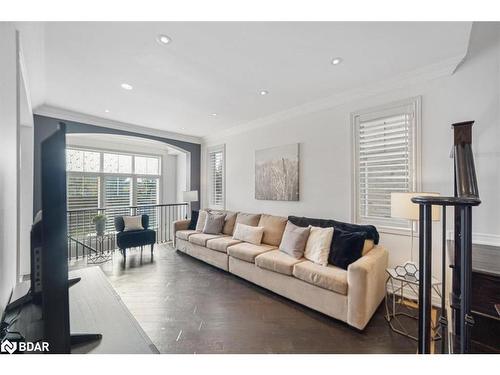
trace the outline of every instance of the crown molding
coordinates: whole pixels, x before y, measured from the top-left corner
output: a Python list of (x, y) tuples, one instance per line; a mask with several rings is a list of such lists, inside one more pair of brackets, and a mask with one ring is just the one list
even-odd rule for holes
[(87, 124), (119, 130), (127, 131), (140, 134), (144, 134), (181, 141), (199, 144), (202, 144), (202, 138), (147, 127), (103, 118), (73, 111), (45, 104), (35, 109), (34, 114), (49, 117), (57, 118), (63, 120), (85, 123)]
[(410, 86), (422, 83), (443, 77), (452, 75), (465, 57), (465, 53), (453, 57), (397, 76), (389, 79), (362, 87), (346, 91), (321, 99), (308, 102), (252, 121), (241, 123), (221, 132), (203, 137), (203, 143), (210, 144), (215, 142), (221, 138), (246, 132), (250, 130), (271, 125), (281, 121), (290, 119), (307, 114), (333, 108), (340, 105), (373, 96), (382, 94)]

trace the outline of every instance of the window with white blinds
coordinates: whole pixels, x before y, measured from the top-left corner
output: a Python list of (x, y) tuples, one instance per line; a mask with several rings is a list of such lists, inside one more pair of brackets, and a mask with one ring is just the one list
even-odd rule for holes
[(410, 223), (406, 220), (391, 218), (391, 192), (416, 192), (418, 171), (417, 158), (417, 137), (419, 125), (419, 97), (409, 101), (381, 109), (359, 113), (353, 115), (354, 134), (354, 146), (355, 216), (356, 222), (403, 229), (409, 228)]
[(67, 209), (73, 211), (68, 216), (68, 226), (69, 234), (73, 236), (83, 233), (87, 233), (94, 228), (94, 224), (92, 223), (92, 219), (98, 212), (93, 210), (89, 211), (84, 209), (90, 209), (97, 208), (99, 203), (99, 177), (95, 176), (75, 175), (69, 175), (67, 178)]
[(69, 175), (67, 179), (67, 206), (68, 210), (71, 210), (87, 208), (93, 208), (98, 207), (99, 201), (99, 181), (97, 176), (73, 175)]
[[(159, 188), (159, 178), (138, 178), (136, 183), (137, 189), (136, 198), (138, 206), (150, 206), (158, 204)], [(144, 207), (137, 212), (143, 214), (149, 215), (150, 219), (149, 225), (153, 228), (157, 228), (158, 224), (157, 211), (156, 207)]]
[(104, 199), (106, 210), (107, 221), (106, 222), (106, 229), (111, 230), (114, 226), (114, 217), (117, 216), (130, 215), (130, 210), (128, 206), (132, 205), (131, 177), (110, 176), (106, 176), (104, 180)]
[(225, 150), (224, 146), (218, 146), (216, 147), (212, 147), (208, 149), (208, 166), (207, 170), (208, 178), (208, 191), (209, 207), (223, 209), (225, 208), (225, 182)]
[[(103, 213), (107, 216), (106, 231), (114, 231), (114, 217), (118, 215), (128, 215), (132, 213), (130, 206), (137, 206), (137, 213), (150, 214), (150, 225), (155, 228), (158, 222), (156, 209), (147, 206), (158, 204), (161, 188), (161, 156), (135, 154), (122, 152), (110, 152), (102, 150), (74, 148), (68, 147), (66, 151), (68, 218), (71, 234), (77, 230), (79, 234), (94, 233), (96, 228), (91, 219), (98, 213)], [(106, 211), (96, 210), (105, 207)]]

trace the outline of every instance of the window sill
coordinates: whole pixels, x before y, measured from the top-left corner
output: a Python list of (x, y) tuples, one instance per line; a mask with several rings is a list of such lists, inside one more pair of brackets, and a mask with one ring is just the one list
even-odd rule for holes
[[(411, 236), (411, 229), (388, 227), (378, 226), (380, 227), (377, 227), (378, 232), (382, 234), (386, 234), (402, 236), (409, 237)], [(418, 231), (414, 231), (413, 234), (413, 238), (418, 237)]]

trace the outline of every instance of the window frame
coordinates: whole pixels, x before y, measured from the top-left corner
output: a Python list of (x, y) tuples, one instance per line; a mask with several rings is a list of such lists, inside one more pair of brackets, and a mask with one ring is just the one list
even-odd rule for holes
[[(207, 147), (207, 151), (206, 153), (207, 159), (206, 163), (207, 171), (207, 192), (208, 194), (207, 199), (208, 203), (207, 208), (224, 210), (226, 205), (226, 151), (225, 144)], [(211, 169), (210, 162), (210, 154), (217, 152), (222, 152), (222, 203), (219, 205), (213, 203), (212, 200), (213, 185)]]
[[(98, 152), (100, 155), (100, 172), (71, 171), (66, 170), (67, 176), (94, 176), (98, 177), (98, 197), (99, 203), (98, 208), (106, 208), (105, 189), (105, 181), (106, 177), (127, 177), (131, 178), (131, 204), (128, 206), (137, 206), (137, 178), (154, 178), (158, 179), (159, 186), (158, 191), (158, 204), (159, 204), (163, 195), (163, 175), (162, 171), (163, 165), (163, 155), (159, 154), (139, 152), (119, 151), (111, 149), (86, 147), (67, 145), (65, 150), (73, 150), (94, 152)], [(122, 173), (104, 172), (104, 154), (130, 155), (132, 157), (131, 164), (131, 173)], [(142, 157), (158, 158), (158, 174), (135, 174), (135, 156)]]
[[(410, 158), (413, 165), (413, 172), (411, 176), (411, 191), (421, 191), (422, 185), (421, 180), (421, 96), (417, 96), (354, 112), (350, 115), (351, 135), (351, 222), (359, 224), (365, 224), (369, 223), (377, 226), (380, 232), (401, 235), (410, 235), (412, 227), (416, 231), (416, 223), (412, 223), (408, 220), (406, 225), (394, 225), (397, 219), (387, 219), (373, 218), (368, 220), (361, 220), (359, 214), (359, 179), (358, 162), (359, 156), (358, 152), (359, 138), (359, 118), (365, 117), (364, 121), (368, 121), (401, 113), (401, 109), (405, 107), (413, 112), (413, 119), (411, 147), (412, 150)], [(404, 224), (404, 220), (400, 221)]]

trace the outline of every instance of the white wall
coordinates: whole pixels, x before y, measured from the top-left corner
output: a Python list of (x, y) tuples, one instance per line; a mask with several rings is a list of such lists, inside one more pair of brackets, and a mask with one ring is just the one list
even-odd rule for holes
[[(453, 165), (449, 155), (453, 139), (450, 127), (452, 123), (471, 119), (476, 121), (473, 132), (475, 157), (479, 188), (483, 204), (474, 211), (473, 231), (477, 234), (488, 234), (500, 240), (500, 188), (499, 75), (500, 49), (498, 42), (498, 27), (490, 24), (474, 25), (470, 49), (466, 60), (453, 75), (415, 84), (407, 84), (402, 88), (374, 96), (364, 98), (316, 112), (301, 115), (238, 134), (211, 137), (203, 147), (203, 156), (207, 146), (226, 143), (226, 208), (232, 210), (273, 213), (279, 215), (296, 215), (352, 221), (351, 202), (351, 137), (350, 116), (352, 112), (415, 96), (422, 95), (422, 187), (424, 191), (437, 191), (444, 195), (453, 195)], [(259, 201), (254, 199), (254, 150), (295, 142), (300, 143), (300, 202)], [(390, 264), (395, 265), (409, 259), (410, 237), (383, 233), (381, 243), (386, 245), (390, 253)], [(439, 275), (440, 251), (435, 251), (435, 276)], [(438, 224), (434, 230), (437, 250), (439, 249), (440, 229)], [(202, 179), (206, 174), (206, 161), (202, 162)], [(202, 204), (206, 205), (206, 188), (204, 188)], [(416, 240), (414, 254), (418, 253)], [(207, 187), (204, 180), (202, 186)]]
[(183, 202), (183, 192), (188, 190), (186, 186), (190, 186), (189, 180), (189, 173), (187, 173), (187, 166), (188, 164), (187, 155), (183, 154), (177, 155), (177, 169), (178, 173), (177, 178), (177, 184), (176, 188), (177, 192), (177, 203)]
[(163, 199), (161, 203), (177, 203), (177, 176), (178, 172), (177, 167), (177, 155), (170, 155), (166, 154), (163, 159), (163, 180)]
[(0, 22), (0, 114), (0, 148), (1, 152), (0, 163), (0, 314), (2, 313), (16, 280), (17, 258), (17, 209), (17, 181), (18, 141), (17, 59), (16, 32), (13, 24), (9, 22)]

